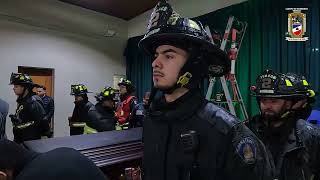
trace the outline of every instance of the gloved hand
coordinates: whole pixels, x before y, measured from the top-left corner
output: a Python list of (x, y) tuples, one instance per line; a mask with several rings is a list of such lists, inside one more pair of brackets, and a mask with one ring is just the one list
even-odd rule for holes
[(43, 121), (47, 121), (45, 122), (49, 121), (48, 117), (46, 115), (43, 119)]
[(14, 114), (10, 114), (9, 117), (11, 118), (11, 122), (14, 124), (18, 124), (22, 122), (22, 120), (15, 115)]

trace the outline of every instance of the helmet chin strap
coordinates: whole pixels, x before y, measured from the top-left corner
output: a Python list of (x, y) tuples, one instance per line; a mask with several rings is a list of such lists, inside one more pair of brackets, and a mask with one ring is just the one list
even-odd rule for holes
[(199, 82), (204, 74), (207, 72), (205, 70), (207, 67), (204, 61), (201, 56), (197, 55), (200, 53), (193, 52), (191, 56), (187, 59), (186, 63), (184, 64), (179, 73), (176, 83), (172, 86), (170, 87), (165, 89), (161, 89), (162, 92), (166, 94), (172, 94), (175, 90), (179, 88), (184, 87), (188, 89), (193, 89), (198, 87)]
[(180, 75), (177, 81), (174, 85), (170, 87), (165, 89), (161, 89), (161, 91), (165, 94), (172, 94), (176, 89), (180, 88), (185, 87), (189, 89), (187, 85), (190, 81), (192, 77), (192, 74), (190, 72), (186, 72), (182, 75)]
[(23, 92), (19, 97), (22, 98), (26, 97), (29, 93), (29, 88), (27, 86), (23, 86), (24, 89)]
[[(149, 109), (151, 104), (154, 99), (157, 92), (159, 90), (165, 94), (171, 94), (177, 89), (183, 87), (190, 89), (192, 88), (191, 84), (196, 84), (198, 83), (195, 77), (197, 77), (192, 74), (193, 70), (191, 69), (196, 68), (191, 65), (192, 60), (188, 59), (186, 63), (181, 69), (179, 73), (178, 79), (176, 83), (172, 86), (168, 88), (164, 89), (160, 89), (153, 86), (151, 91), (148, 103), (146, 106), (146, 109)], [(188, 70), (189, 68), (190, 72)]]
[(291, 104), (290, 108), (286, 109), (285, 114), (284, 112), (281, 116), (281, 118), (285, 118), (294, 113), (296, 110), (294, 109), (293, 108), (296, 103), (298, 103), (298, 100), (291, 99), (292, 104)]

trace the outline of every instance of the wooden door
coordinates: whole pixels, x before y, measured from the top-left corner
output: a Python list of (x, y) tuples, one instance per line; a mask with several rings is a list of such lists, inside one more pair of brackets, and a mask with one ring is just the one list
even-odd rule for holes
[[(42, 86), (46, 87), (46, 94), (51, 97), (52, 97), (52, 76), (48, 76), (34, 75), (30, 75), (30, 76), (35, 84), (44, 85)], [(36, 92), (36, 89), (34, 89), (34, 92)]]
[(46, 88), (47, 95), (53, 97), (54, 93), (53, 92), (53, 69), (41, 68), (25, 67), (19, 66), (18, 68), (18, 72), (23, 73), (29, 74), (35, 84), (37, 84), (45, 86)]

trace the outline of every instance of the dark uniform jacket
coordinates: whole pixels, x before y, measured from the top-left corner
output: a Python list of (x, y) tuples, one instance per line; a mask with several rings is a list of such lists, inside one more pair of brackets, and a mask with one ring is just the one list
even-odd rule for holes
[(52, 97), (46, 95), (42, 97), (41, 98), (43, 102), (44, 106), (44, 107), (46, 114), (44, 118), (46, 121), (47, 119), (50, 124), (51, 120), (51, 119), (54, 114), (54, 101)]
[(146, 112), (145, 107), (143, 103), (140, 103), (136, 104), (132, 112), (132, 114), (131, 118), (129, 122), (129, 127), (131, 128), (142, 127), (144, 117), (145, 117)]
[[(79, 103), (76, 103), (74, 108), (72, 116), (70, 122), (71, 124), (75, 122), (82, 123), (86, 123), (88, 120), (88, 112), (90, 108), (94, 106), (90, 101), (83, 101)], [(83, 127), (74, 127), (70, 126), (70, 135), (78, 135), (83, 134)]]
[(23, 141), (39, 139), (41, 138), (42, 128), (42, 124), (45, 113), (42, 102), (41, 98), (36, 95), (30, 94), (24, 97), (20, 97), (17, 99), (17, 103), (16, 116), (17, 120), (14, 124), (13, 122), (13, 127), (14, 141), (18, 143), (22, 143)]
[(166, 103), (163, 97), (159, 100), (154, 101), (144, 120), (143, 134), (144, 148), (144, 176), (145, 180), (186, 180), (190, 179), (203, 180), (257, 180), (270, 178), (270, 165), (266, 156), (265, 148), (254, 134), (236, 118), (221, 108), (210, 102), (207, 102), (200, 93), (190, 91), (172, 103)]
[(94, 107), (93, 105), (89, 110), (88, 115), (88, 120), (87, 125), (92, 128), (98, 131), (98, 132), (115, 130), (115, 125), (117, 121), (116, 117), (115, 116), (114, 110), (110, 108), (103, 107), (101, 103), (97, 103)]
[(53, 150), (46, 153), (38, 154), (36, 153), (28, 155), (24, 160), (19, 163), (14, 172), (15, 180), (107, 180), (107, 178), (95, 164), (79, 152), (73, 149), (67, 148), (60, 148)]
[(261, 119), (259, 115), (251, 119), (247, 124), (250, 129), (265, 143), (274, 171), (274, 178), (281, 180), (316, 180), (320, 179), (320, 129), (317, 127), (301, 119), (297, 120), (288, 120), (286, 126), (282, 127), (281, 131), (270, 133)]

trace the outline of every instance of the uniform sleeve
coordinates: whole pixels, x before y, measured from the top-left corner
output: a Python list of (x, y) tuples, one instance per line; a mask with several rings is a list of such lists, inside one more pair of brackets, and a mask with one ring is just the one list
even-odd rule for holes
[(145, 113), (144, 108), (142, 103), (138, 104), (137, 104), (134, 109), (131, 116), (130, 123), (131, 123), (135, 126), (133, 127), (142, 127), (143, 120), (144, 116)]
[(47, 132), (49, 129), (49, 123), (44, 119), (45, 115), (46, 114), (43, 106), (39, 101), (35, 100), (33, 100), (31, 104), (31, 106), (29, 110), (31, 121), (33, 121), (38, 125), (39, 129), (40, 132), (43, 133)]
[[(83, 117), (83, 115), (81, 115), (81, 109), (79, 105), (75, 105), (73, 111), (70, 122), (80, 122)], [(86, 114), (88, 113), (87, 111)]]
[(0, 107), (1, 111), (0, 109), (0, 139), (2, 139), (6, 137), (5, 131), (6, 127), (5, 128), (6, 124), (6, 118), (8, 113), (9, 105), (9, 104), (4, 101), (3, 102), (0, 98), (1, 109)]
[(97, 112), (95, 108), (93, 109), (92, 107), (88, 112), (88, 118), (87, 125), (92, 128), (97, 130), (98, 131), (102, 128), (99, 128), (99, 124), (98, 122), (101, 117), (101, 115)]
[(48, 98), (50, 98), (48, 106), (49, 111), (47, 115), (46, 114), (46, 119), (50, 120), (52, 117), (54, 113), (54, 100), (50, 97)]
[(232, 140), (230, 145), (227, 151), (227, 157), (225, 169), (226, 170), (225, 174), (229, 176), (225, 179), (231, 180), (235, 179), (256, 180), (267, 180), (272, 179), (272, 170), (270, 162), (264, 146), (259, 139), (258, 140), (254, 134), (246, 127), (242, 124), (239, 124), (233, 128), (235, 129), (229, 133)]
[(45, 116), (45, 111), (42, 105), (37, 101), (33, 101), (31, 107), (30, 113), (32, 114), (32, 121), (39, 122), (43, 121), (43, 120)]
[(128, 118), (128, 120), (129, 122), (135, 119), (135, 115), (137, 108), (137, 103), (138, 105), (137, 100), (137, 99), (138, 98), (134, 97), (130, 100), (130, 107), (129, 105), (130, 109), (130, 114)]
[(320, 130), (318, 127), (317, 130), (318, 131), (317, 135), (315, 139), (316, 149), (314, 150), (316, 157), (316, 161), (314, 162), (318, 163), (314, 165), (315, 168), (313, 174), (314, 172), (315, 178), (313, 179), (320, 179), (320, 152), (319, 154), (320, 150)]
[(73, 109), (71, 119), (70, 117), (70, 122), (74, 122), (75, 121), (76, 111), (76, 105)]
[(114, 130), (115, 128), (116, 119), (111, 117), (103, 117), (98, 111), (94, 109), (95, 110), (89, 110), (88, 115), (88, 126), (89, 126), (94, 129), (95, 129), (99, 132), (106, 131)]
[(130, 112), (132, 113), (135, 109), (136, 105), (138, 104), (137, 99), (136, 97), (135, 97), (131, 99), (130, 104)]

